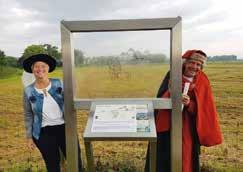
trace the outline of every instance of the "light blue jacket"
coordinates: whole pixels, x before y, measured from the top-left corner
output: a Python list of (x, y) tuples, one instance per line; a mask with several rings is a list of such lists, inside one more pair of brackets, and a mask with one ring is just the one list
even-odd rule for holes
[[(42, 121), (42, 117), (43, 103), (44, 95), (37, 92), (34, 87), (34, 83), (25, 88), (23, 96), (24, 113), (25, 121), (26, 132), (27, 138), (32, 138), (32, 136), (37, 139), (39, 139), (41, 129)], [(63, 113), (64, 111), (64, 105), (63, 90), (63, 86), (60, 80), (58, 79), (50, 79), (51, 83), (51, 87), (48, 92), (53, 98), (57, 103), (62, 111)]]

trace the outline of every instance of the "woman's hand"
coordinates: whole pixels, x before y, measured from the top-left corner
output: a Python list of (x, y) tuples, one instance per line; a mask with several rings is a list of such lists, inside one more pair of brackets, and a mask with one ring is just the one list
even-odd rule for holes
[(183, 94), (182, 97), (182, 103), (185, 105), (183, 106), (188, 106), (190, 102), (190, 97), (187, 95)]
[(33, 150), (35, 147), (35, 145), (32, 139), (31, 138), (27, 138), (26, 144), (27, 142), (27, 147), (31, 150)]

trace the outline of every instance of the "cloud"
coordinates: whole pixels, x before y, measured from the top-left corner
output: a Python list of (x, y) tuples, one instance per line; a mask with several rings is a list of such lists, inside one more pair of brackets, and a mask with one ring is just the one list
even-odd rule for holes
[[(152, 18), (171, 17), (181, 16), (183, 29), (183, 49), (194, 48), (199, 48), (206, 49), (211, 47), (207, 46), (212, 44), (220, 46), (216, 49), (226, 49), (230, 51), (226, 45), (230, 44), (239, 47), (236, 42), (241, 44), (243, 23), (239, 20), (242, 12), (241, 8), (243, 4), (242, 0), (234, 0), (234, 3), (227, 0), (202, 0), (198, 1), (190, 0), (142, 0), (117, 0), (113, 1), (107, 0), (96, 0), (88, 1), (72, 0), (68, 1), (60, 0), (34, 0), (1, 0), (0, 3), (0, 31), (1, 35), (0, 40), (0, 49), (5, 51), (8, 55), (20, 56), (26, 46), (31, 44), (46, 43), (51, 43), (60, 47), (60, 22), (62, 19), (67, 20), (87, 20), (110, 19)], [(94, 42), (89, 46), (93, 46), (95, 41), (103, 42), (103, 47), (96, 51), (101, 51), (105, 49), (109, 49), (108, 45), (114, 45), (114, 48), (120, 49), (118, 43), (126, 45), (137, 40), (136, 47), (142, 47), (152, 45), (147, 48), (155, 49), (153, 42), (151, 38), (160, 36), (160, 34), (148, 34), (148, 37), (138, 34), (132, 33), (132, 35), (111, 37), (101, 37), (99, 41), (98, 38), (94, 38)], [(236, 54), (243, 57), (243, 54), (239, 48), (234, 48)], [(146, 39), (153, 43), (146, 45), (145, 46)], [(219, 43), (225, 40), (229, 41), (227, 44)], [(83, 44), (77, 42), (79, 47)], [(215, 53), (210, 48), (210, 52)], [(87, 40), (87, 43), (92, 42)]]
[(85, 52), (86, 56), (103, 55), (112, 55), (110, 54), (117, 55), (122, 52), (126, 51), (130, 48), (141, 51), (149, 50), (150, 52), (157, 53), (164, 53), (169, 55), (169, 31), (133, 31), (131, 32), (123, 32), (93, 33), (83, 33), (74, 35), (74, 45), (76, 49), (80, 49)]

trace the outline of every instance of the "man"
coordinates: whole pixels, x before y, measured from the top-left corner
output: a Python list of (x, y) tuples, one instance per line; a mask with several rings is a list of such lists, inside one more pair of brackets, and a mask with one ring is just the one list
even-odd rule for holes
[[(199, 160), (200, 146), (213, 146), (222, 143), (222, 137), (218, 121), (217, 113), (210, 84), (206, 74), (202, 70), (207, 58), (206, 54), (200, 50), (189, 50), (182, 56), (183, 62), (182, 75), (182, 87), (184, 88), (186, 82), (190, 84), (188, 93), (183, 95), (182, 96), (182, 102), (184, 106), (182, 114), (183, 127), (182, 130), (182, 150), (183, 168), (183, 172), (196, 172), (200, 171), (199, 164)], [(170, 150), (170, 138), (171, 110), (165, 109), (155, 111), (157, 136), (157, 172), (170, 172), (170, 157), (171, 159)], [(162, 83), (158, 92), (157, 97), (161, 97), (166, 98), (170, 97), (169, 80), (169, 72), (168, 72)], [(148, 167), (148, 162), (146, 165), (146, 171)]]

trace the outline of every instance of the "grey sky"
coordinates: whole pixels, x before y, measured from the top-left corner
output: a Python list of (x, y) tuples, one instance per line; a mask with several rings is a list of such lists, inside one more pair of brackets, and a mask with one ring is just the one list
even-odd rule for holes
[[(235, 0), (231, 1), (225, 0), (164, 0), (94, 0), (87, 1), (77, 0), (41, 0), (0, 0), (0, 49), (4, 51), (8, 55), (17, 56), (21, 56), (25, 47), (32, 44), (40, 44), (47, 43), (57, 45), (60, 49), (60, 20), (84, 20), (117, 19), (152, 18), (174, 17), (178, 16), (182, 16), (183, 32), (183, 51), (187, 49), (202, 49), (206, 51), (208, 55), (234, 54), (243, 59), (243, 53), (242, 49), (243, 41), (243, 22), (241, 22), (243, 0)], [(91, 35), (83, 34), (75, 35), (75, 47), (82, 49), (89, 54), (107, 53), (108, 51), (113, 52), (125, 51), (130, 46), (141, 50), (150, 49), (153, 51), (168, 51), (168, 33), (156, 32), (145, 33), (140, 32), (118, 33), (99, 33)]]

